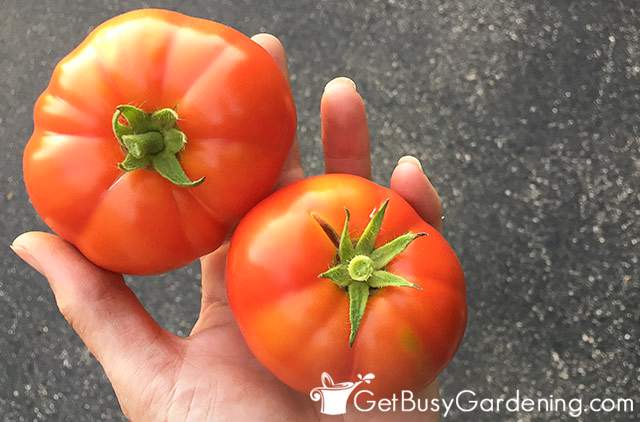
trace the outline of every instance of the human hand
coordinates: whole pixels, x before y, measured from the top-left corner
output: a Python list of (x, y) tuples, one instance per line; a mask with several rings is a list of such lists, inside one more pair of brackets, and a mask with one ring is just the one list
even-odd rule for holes
[[(308, 396), (289, 389), (259, 364), (245, 345), (226, 301), (224, 274), (227, 245), (202, 258), (202, 297), (199, 317), (189, 337), (179, 337), (160, 327), (146, 311), (120, 275), (98, 268), (81, 255), (73, 246), (56, 236), (46, 233), (30, 232), (19, 236), (12, 245), (15, 252), (48, 279), (61, 312), (102, 366), (115, 391), (124, 414), (134, 421), (205, 421), (210, 420), (301, 421), (330, 419), (318, 413), (318, 406)], [(371, 177), (369, 138), (364, 104), (352, 81), (338, 77), (327, 84), (321, 102), (322, 136), (326, 173), (350, 173), (365, 177)], [(441, 217), (440, 200), (415, 157), (402, 157), (391, 176), (391, 188), (405, 198), (427, 222), (439, 229)], [(413, 420), (438, 420), (434, 414), (378, 414), (350, 412), (344, 417), (344, 421)], [(293, 147), (279, 182), (281, 186), (304, 178), (296, 142)], [(260, 33), (252, 38), (271, 53), (286, 74), (286, 60), (283, 47), (275, 37)], [(437, 387), (434, 383), (421, 393), (422, 397), (437, 397)]]

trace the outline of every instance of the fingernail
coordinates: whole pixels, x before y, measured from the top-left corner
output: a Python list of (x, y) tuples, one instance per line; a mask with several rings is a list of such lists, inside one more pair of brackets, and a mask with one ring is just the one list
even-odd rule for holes
[(407, 163), (409, 163), (415, 166), (421, 171), (423, 170), (420, 161), (416, 158), (412, 156), (408, 155), (402, 157), (398, 160), (398, 164)]
[(328, 82), (326, 86), (325, 87), (325, 92), (330, 89), (340, 86), (348, 86), (354, 90), (357, 90), (357, 87), (354, 81), (349, 78), (345, 77), (338, 77)]
[(44, 273), (41, 268), (38, 262), (29, 252), (26, 248), (21, 245), (17, 244), (11, 244), (10, 247), (13, 251), (17, 255), (28, 264), (37, 271), (44, 276)]

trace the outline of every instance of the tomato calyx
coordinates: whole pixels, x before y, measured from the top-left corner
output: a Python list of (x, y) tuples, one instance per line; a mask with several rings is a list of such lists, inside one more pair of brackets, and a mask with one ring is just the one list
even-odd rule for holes
[(398, 237), (374, 250), (375, 241), (380, 231), (389, 200), (387, 198), (374, 214), (358, 240), (354, 244), (349, 233), (350, 212), (345, 208), (346, 216), (340, 238), (330, 225), (316, 215), (313, 216), (337, 248), (337, 264), (317, 277), (328, 279), (338, 286), (346, 289), (349, 299), (349, 309), (350, 327), (349, 346), (353, 345), (372, 289), (379, 289), (392, 286), (420, 288), (420, 286), (385, 270), (386, 265), (402, 252), (417, 238), (427, 234), (409, 232)]
[(177, 158), (177, 154), (184, 149), (187, 141), (185, 134), (177, 128), (178, 113), (174, 110), (169, 108), (160, 109), (152, 113), (148, 113), (136, 107), (129, 105), (121, 105), (116, 108), (112, 121), (113, 132), (126, 154), (125, 159), (118, 164), (119, 168), (127, 172), (143, 168), (151, 168), (176, 185), (184, 187), (191, 187), (199, 185), (204, 181), (204, 177), (193, 181), (186, 175)]

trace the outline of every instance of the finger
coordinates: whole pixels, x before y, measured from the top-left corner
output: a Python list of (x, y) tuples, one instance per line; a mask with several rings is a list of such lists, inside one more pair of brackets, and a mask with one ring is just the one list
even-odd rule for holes
[[(264, 48), (274, 59), (282, 71), (285, 77), (288, 78), (288, 69), (285, 50), (278, 38), (270, 34), (260, 33), (252, 37), (252, 40)], [(296, 138), (294, 140), (291, 149), (285, 162), (278, 186), (283, 186), (299, 180), (305, 176), (300, 161), (299, 145)]]
[(23, 234), (15, 239), (11, 247), (20, 257), (47, 278), (61, 312), (88, 348), (103, 366), (110, 379), (121, 378), (159, 358), (168, 350), (168, 344), (172, 335), (164, 330), (154, 321), (124, 282), (122, 276), (99, 268), (87, 260), (77, 249), (58, 237), (47, 233), (31, 232)]
[(286, 56), (284, 48), (282, 44), (278, 38), (268, 33), (260, 33), (251, 37), (251, 39), (262, 47), (271, 55), (278, 65), (286, 78), (288, 78), (288, 70)]
[(331, 80), (326, 86), (321, 101), (322, 140), (324, 149), (325, 169), (326, 173), (347, 173), (369, 178), (371, 174), (371, 166), (369, 142), (369, 135), (365, 108), (363, 100), (357, 91), (355, 83), (347, 78), (342, 77)]
[(201, 268), (202, 286), (200, 314), (192, 330), (191, 334), (195, 334), (202, 329), (210, 326), (213, 322), (211, 319), (215, 313), (211, 311), (217, 308), (224, 307), (227, 303), (226, 291), (224, 280), (224, 272), (228, 247), (228, 242), (224, 244), (211, 253), (201, 258)]
[[(226, 293), (224, 283), (224, 269), (228, 244), (224, 244), (216, 250), (201, 258), (201, 275), (202, 279), (201, 306), (199, 317), (191, 332), (192, 335), (211, 325), (215, 313), (210, 310), (226, 303)], [(288, 79), (288, 70), (285, 50), (278, 38), (270, 34), (262, 33), (254, 35), (251, 39), (267, 51), (277, 63), (284, 76)], [(303, 178), (304, 174), (300, 162), (298, 139), (294, 139), (291, 149), (285, 162), (277, 186), (283, 186)]]
[(276, 189), (298, 181), (304, 178), (304, 171), (301, 165), (300, 158), (299, 145), (296, 136), (283, 167), (279, 180), (276, 185)]
[(440, 199), (435, 189), (423, 171), (420, 162), (415, 157), (409, 156), (405, 156), (400, 159), (391, 176), (391, 188), (407, 200), (423, 219), (439, 231), (442, 227), (442, 211)]

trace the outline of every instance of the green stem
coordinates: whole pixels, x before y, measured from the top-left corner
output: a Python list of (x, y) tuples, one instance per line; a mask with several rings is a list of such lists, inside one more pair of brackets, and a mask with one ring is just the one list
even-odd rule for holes
[[(372, 289), (379, 289), (389, 287), (408, 287), (421, 289), (419, 285), (411, 282), (398, 275), (385, 271), (385, 266), (400, 254), (416, 239), (427, 234), (408, 232), (375, 249), (375, 243), (381, 228), (384, 217), (389, 201), (385, 200), (374, 214), (369, 223), (355, 243), (350, 237), (348, 228), (350, 217), (349, 211), (345, 209), (346, 217), (339, 241), (336, 246), (337, 250), (337, 264), (318, 276), (328, 279), (338, 286), (345, 289), (349, 298), (349, 313), (350, 327), (349, 346), (353, 345), (366, 308), (367, 301)], [(312, 215), (335, 245), (337, 241), (337, 232), (324, 220), (313, 213)]]
[[(117, 165), (124, 171), (131, 171), (143, 168), (152, 168), (165, 178), (178, 186), (189, 187), (198, 185), (204, 181), (203, 177), (193, 182), (185, 173), (178, 159), (178, 153), (184, 149), (187, 140), (185, 134), (177, 128), (178, 115), (174, 110), (167, 108), (156, 111), (152, 113), (147, 113), (136, 107), (129, 105), (120, 105), (116, 109), (112, 119), (113, 132), (126, 154), (125, 159)], [(124, 125), (121, 120), (127, 121)]]
[(374, 261), (369, 257), (365, 255), (357, 255), (350, 260), (347, 266), (349, 275), (353, 280), (362, 281), (367, 281), (374, 271)]
[(142, 159), (147, 156), (156, 154), (164, 149), (164, 144), (163, 137), (159, 132), (152, 131), (139, 134), (123, 135), (122, 140), (128, 152), (136, 158), (138, 159)]

